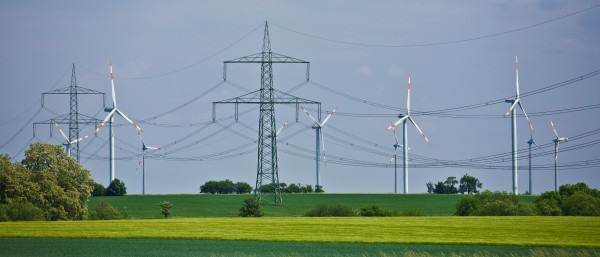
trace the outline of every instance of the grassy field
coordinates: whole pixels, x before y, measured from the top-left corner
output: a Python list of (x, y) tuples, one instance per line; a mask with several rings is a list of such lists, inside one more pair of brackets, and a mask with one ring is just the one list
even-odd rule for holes
[(337, 218), (279, 217), (267, 218), (193, 218), (92, 221), (54, 222), (16, 222), (0, 223), (0, 237), (7, 238), (121, 238), (231, 240), (241, 240), (283, 242), (357, 243), (437, 244), (488, 245), (585, 247), (600, 247), (600, 217), (455, 217), (401, 217), (369, 218), (365, 217)]
[[(456, 202), (460, 199), (461, 195), (443, 195), (421, 194), (398, 195), (390, 194), (283, 194), (283, 206), (264, 205), (263, 210), (266, 217), (288, 217), (301, 216), (309, 210), (321, 203), (339, 203), (346, 204), (356, 209), (370, 205), (378, 205), (384, 209), (402, 211), (409, 209), (417, 210), (427, 215), (437, 216), (442, 215), (454, 215)], [(120, 197), (92, 197), (89, 204), (90, 208), (102, 199), (106, 199), (114, 207), (120, 210), (126, 208), (131, 217), (135, 219), (142, 218), (161, 218), (158, 203), (162, 201), (171, 201), (173, 205), (173, 216), (178, 217), (230, 217), (237, 216), (245, 198), (251, 197), (251, 195), (209, 195), (199, 194), (197, 195), (131, 195)], [(526, 197), (526, 200), (531, 200), (531, 197)]]
[(545, 247), (466, 245), (433, 245), (411, 244), (372, 244), (338, 243), (278, 242), (245, 241), (201, 240), (170, 240), (148, 239), (87, 239), (43, 238), (9, 238), (0, 240), (0, 256), (22, 257), (57, 256), (71, 256), (75, 257), (86, 256), (92, 257), (117, 256), (177, 256), (181, 257), (196, 256), (285, 256), (289, 257), (316, 256), (375, 256), (384, 257), (397, 256), (420, 257), (447, 256), (475, 256), (479, 257), (502, 256), (533, 256), (537, 257), (600, 256), (600, 250), (592, 248), (567, 248)]

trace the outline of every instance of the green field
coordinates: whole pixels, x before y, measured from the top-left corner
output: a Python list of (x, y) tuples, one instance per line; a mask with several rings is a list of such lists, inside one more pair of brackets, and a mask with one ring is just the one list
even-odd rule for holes
[[(420, 211), (426, 215), (438, 216), (443, 215), (454, 215), (456, 202), (460, 199), (460, 195), (413, 194), (405, 195), (383, 194), (283, 194), (283, 206), (264, 205), (263, 210), (266, 217), (288, 217), (301, 216), (320, 203), (339, 203), (346, 204), (355, 209), (375, 204), (385, 209), (400, 211), (411, 209)], [(161, 218), (158, 206), (159, 201), (169, 201), (173, 203), (173, 217), (230, 217), (237, 216), (245, 198), (251, 197), (251, 195), (209, 195), (199, 194), (197, 195), (132, 195), (120, 197), (92, 197), (89, 206), (93, 206), (99, 201), (106, 198), (113, 207), (121, 210), (125, 207), (132, 218)], [(526, 197), (526, 200), (531, 200), (531, 197)]]

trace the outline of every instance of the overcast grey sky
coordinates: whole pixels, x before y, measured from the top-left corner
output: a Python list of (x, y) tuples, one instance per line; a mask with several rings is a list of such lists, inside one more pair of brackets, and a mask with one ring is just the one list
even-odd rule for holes
[[(265, 20), (269, 22), (272, 51), (309, 61), (311, 82), (305, 83), (305, 66), (274, 64), (275, 88), (297, 96), (322, 102), (324, 112), (337, 107), (338, 112), (323, 129), (329, 162), (321, 168), (322, 183), (327, 192), (393, 192), (393, 167), (389, 164), (394, 142), (392, 134), (384, 130), (406, 106), (406, 88), (408, 73), (412, 75), (412, 115), (432, 143), (428, 145), (411, 125), (408, 130), (410, 153), (409, 190), (412, 194), (426, 192), (425, 183), (443, 181), (449, 176), (461, 177), (466, 173), (480, 178), (485, 189), (511, 191), (510, 149), (510, 119), (503, 116), (510, 104), (496, 101), (515, 95), (515, 55), (518, 51), (521, 93), (540, 91), (520, 99), (534, 124), (536, 142), (544, 148), (534, 150), (534, 194), (553, 189), (553, 136), (550, 119), (556, 124), (560, 136), (577, 138), (561, 145), (559, 184), (582, 182), (600, 189), (600, 121), (600, 76), (593, 76), (552, 89), (548, 87), (600, 70), (600, 1), (521, 0), (491, 1), (97, 1), (0, 1), (0, 109), (0, 152), (21, 160), (27, 143), (38, 141), (59, 144), (63, 141), (56, 131), (50, 136), (50, 126), (38, 126), (34, 138), (31, 123), (68, 113), (68, 96), (47, 96), (44, 108), (39, 105), (42, 92), (70, 86), (71, 65), (75, 62), (78, 86), (110, 93), (108, 62), (113, 61), (118, 107), (133, 120), (142, 121), (175, 108), (199, 96), (197, 100), (164, 116), (140, 123), (146, 143), (153, 146), (167, 146), (165, 151), (147, 153), (147, 193), (197, 193), (200, 185), (209, 180), (245, 181), (254, 186), (256, 175), (256, 146), (258, 110), (240, 116), (239, 123), (230, 118), (212, 124), (212, 102), (239, 96), (260, 87), (260, 65), (237, 64), (228, 66), (228, 83), (222, 83), (223, 61), (261, 52)], [(280, 182), (315, 184), (314, 131), (304, 114), (296, 124), (294, 107), (277, 106), (277, 124), (288, 120), (292, 123), (280, 134)], [(141, 145), (132, 126), (116, 127), (116, 177), (124, 181), (130, 194), (141, 193), (141, 172), (135, 170), (141, 155)], [(108, 185), (108, 130), (102, 129), (98, 136), (81, 143), (83, 166), (89, 169), (97, 182)], [(80, 95), (79, 112), (101, 119), (105, 117), (101, 97)], [(528, 190), (527, 151), (519, 151), (519, 192)], [(518, 117), (518, 149), (526, 149), (529, 135), (526, 119)], [(218, 106), (217, 119), (233, 115), (233, 106)], [(82, 135), (93, 131), (93, 126), (82, 127)], [(402, 178), (399, 172), (398, 191), (402, 191)], [(451, 109), (470, 105), (478, 105), (471, 109)], [(252, 110), (250, 106), (241, 106), (240, 111)]]

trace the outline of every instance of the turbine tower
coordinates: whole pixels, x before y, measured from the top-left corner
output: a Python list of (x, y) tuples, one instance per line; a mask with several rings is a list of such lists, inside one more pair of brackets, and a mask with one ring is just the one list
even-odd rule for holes
[(528, 141), (527, 142), (529, 146), (528, 158), (529, 182), (529, 194), (533, 194), (532, 187), (532, 162), (531, 164), (532, 157), (531, 153), (532, 149), (532, 145), (534, 145), (541, 149), (543, 149), (538, 145), (537, 145), (533, 139), (533, 133), (530, 133), (530, 140)]
[(568, 141), (568, 138), (564, 137), (559, 137), (559, 136), (555, 127), (552, 121), (550, 121), (553, 131), (556, 137), (553, 141), (554, 141), (555, 146), (554, 148), (555, 152), (554, 169), (554, 183), (555, 191), (558, 191), (558, 184), (557, 167), (558, 151), (558, 147), (560, 142), (564, 142)]
[(164, 150), (161, 148), (157, 147), (147, 146), (144, 141), (143, 138), (139, 137), (141, 138), (142, 146), (142, 158), (138, 163), (138, 165), (136, 169), (136, 173), (138, 170), (141, 163), (142, 167), (142, 190), (142, 194), (145, 195), (145, 189), (146, 185), (145, 180), (145, 158), (146, 150)]
[(410, 115), (410, 91), (411, 87), (410, 80), (410, 75), (409, 73), (408, 82), (407, 105), (407, 112), (405, 115), (399, 114), (398, 116), (399, 120), (389, 126), (386, 130), (387, 131), (394, 128), (401, 123), (403, 124), (403, 161), (404, 171), (403, 175), (404, 189), (404, 194), (408, 194), (408, 157), (407, 120), (410, 121), (421, 134), (425, 141), (430, 145), (430, 142), (414, 120), (412, 118)]
[[(390, 164), (393, 160), (394, 164), (394, 194), (397, 194), (397, 151), (398, 147), (403, 147), (403, 145), (400, 145), (396, 134), (395, 127), (392, 127), (393, 135), (394, 135), (395, 143), (393, 146), (394, 148), (394, 152), (390, 161)], [(411, 150), (409, 147), (408, 150)]]
[(517, 158), (518, 153), (517, 146), (517, 131), (516, 112), (515, 110), (517, 105), (521, 109), (527, 120), (532, 134), (533, 130), (532, 124), (525, 111), (520, 100), (518, 70), (518, 56), (516, 56), (516, 91), (516, 95), (514, 99), (507, 99), (504, 101), (511, 104), (509, 110), (505, 113), (505, 117), (511, 114), (511, 124), (512, 146), (512, 190), (513, 194), (518, 195), (518, 173)]
[[(236, 122), (238, 117), (238, 104), (258, 104), (260, 108), (258, 144), (258, 155), (257, 176), (255, 190), (255, 198), (260, 201), (266, 201), (278, 205), (282, 203), (280, 188), (277, 185), (274, 192), (261, 192), (260, 188), (264, 185), (271, 183), (279, 185), (279, 176), (276, 127), (275, 114), (275, 104), (292, 104), (296, 105), (296, 121), (298, 121), (299, 104), (316, 104), (320, 114), (320, 102), (299, 98), (275, 89), (273, 78), (273, 63), (288, 63), (307, 64), (306, 77), (306, 81), (309, 81), (309, 68), (310, 62), (272, 52), (268, 27), (268, 23), (266, 21), (263, 40), (262, 52), (224, 62), (223, 75), (224, 81), (227, 81), (227, 64), (234, 63), (259, 63), (261, 66), (261, 86), (259, 90), (237, 97), (217, 102), (213, 102), (213, 122), (216, 122), (216, 104), (235, 104), (235, 116)], [(267, 195), (274, 197), (267, 201)]]
[(315, 149), (316, 156), (315, 161), (316, 159), (316, 181), (315, 190), (319, 186), (321, 186), (320, 181), (319, 167), (320, 159), (321, 154), (320, 153), (321, 148), (322, 150), (323, 162), (326, 163), (326, 155), (324, 141), (322, 131), (323, 127), (334, 113), (335, 113), (336, 109), (334, 108), (332, 112), (329, 112), (327, 117), (321, 122), (316, 119), (306, 110), (303, 107), (302, 109), (314, 123), (312, 127), (316, 133), (316, 151)]
[(112, 94), (113, 108), (105, 108), (105, 112), (110, 112), (106, 117), (96, 129), (95, 131), (90, 134), (80, 138), (75, 141), (77, 142), (81, 141), (91, 136), (97, 134), (99, 130), (103, 127), (106, 122), (109, 121), (109, 146), (110, 150), (109, 152), (110, 168), (109, 183), (113, 181), (115, 177), (115, 168), (114, 145), (114, 115), (117, 114), (123, 118), (135, 128), (140, 139), (143, 131), (138, 125), (129, 118), (121, 111), (117, 107), (114, 79), (112, 64), (112, 61), (109, 65), (110, 69), (111, 89)]

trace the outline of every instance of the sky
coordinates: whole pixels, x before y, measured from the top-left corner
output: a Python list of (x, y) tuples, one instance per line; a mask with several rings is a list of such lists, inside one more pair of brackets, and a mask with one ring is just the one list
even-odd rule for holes
[[(0, 1), (0, 151), (19, 161), (30, 142), (64, 143), (60, 134), (48, 125), (32, 125), (70, 112), (68, 95), (46, 95), (41, 106), (42, 93), (70, 86), (73, 62), (78, 86), (106, 93), (106, 106), (111, 106), (109, 62), (113, 64), (118, 109), (141, 125), (146, 145), (166, 148), (146, 153), (146, 194), (199, 193), (199, 186), (210, 180), (228, 180), (256, 185), (258, 114), (255, 106), (240, 106), (238, 122), (233, 119), (234, 105), (217, 105), (217, 122), (212, 122), (212, 103), (260, 89), (260, 64), (229, 64), (226, 83), (223, 79), (223, 62), (261, 52), (266, 21), (268, 25), (272, 51), (310, 62), (310, 81), (306, 81), (306, 66), (298, 64), (273, 64), (274, 88), (302, 98), (321, 102), (323, 114), (336, 108), (336, 112), (323, 128), (327, 162), (320, 165), (321, 183), (327, 193), (394, 193), (393, 134), (385, 129), (406, 111), (407, 81), (411, 75), (411, 115), (432, 143), (428, 145), (412, 125), (408, 125), (409, 167), (408, 193), (426, 193), (426, 182), (444, 181), (451, 176), (459, 178), (466, 174), (479, 178), (486, 190), (511, 192), (511, 119), (504, 116), (510, 105), (502, 100), (515, 96), (515, 57), (518, 53), (521, 101), (532, 122), (535, 142), (542, 147), (532, 149), (532, 187), (535, 194), (554, 189), (554, 136), (549, 120), (554, 122), (560, 136), (572, 139), (560, 144), (558, 184), (584, 183), (600, 189), (600, 86), (600, 2), (548, 0), (442, 1), (117, 1)], [(280, 182), (315, 185), (315, 132), (309, 119), (302, 112), (297, 123), (294, 106), (276, 106), (276, 126), (289, 122), (278, 138)], [(129, 195), (142, 193), (142, 172), (138, 165), (143, 150), (135, 129), (116, 116), (116, 177), (125, 182)], [(81, 164), (90, 171), (95, 182), (109, 185), (108, 136), (107, 125), (95, 136), (81, 142)], [(529, 190), (527, 149), (530, 133), (526, 120), (518, 110), (517, 128), (519, 193)], [(101, 95), (79, 95), (79, 113), (105, 119)], [(397, 190), (403, 192), (402, 165), (399, 158)], [(93, 132), (95, 125), (81, 125), (81, 136)]]

